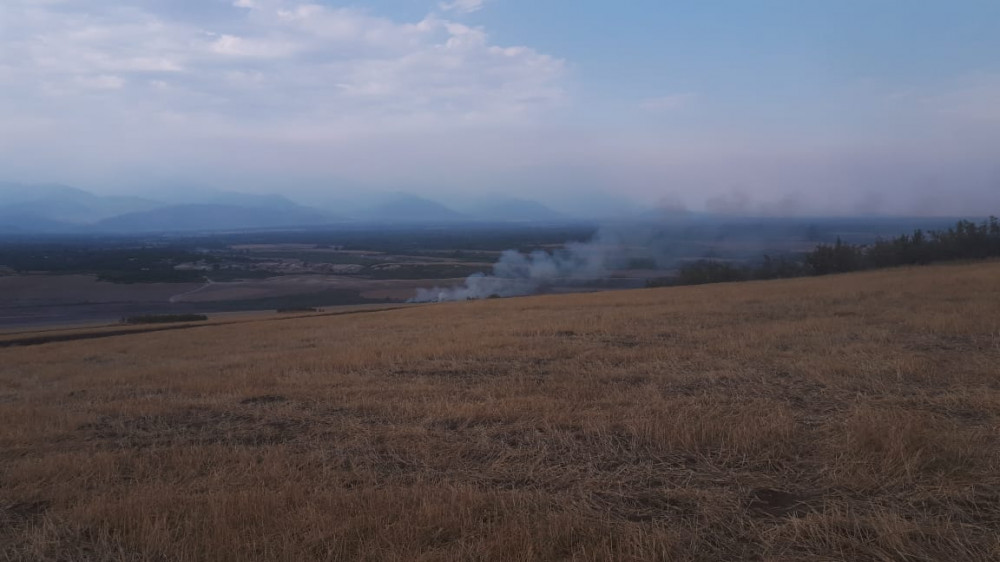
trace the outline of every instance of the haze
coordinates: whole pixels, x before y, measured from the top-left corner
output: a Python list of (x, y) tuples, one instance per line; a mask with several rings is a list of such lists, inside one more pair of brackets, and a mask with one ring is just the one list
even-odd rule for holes
[(562, 210), (586, 200), (600, 206), (608, 197), (670, 208), (762, 214), (987, 214), (1000, 206), (1000, 3), (993, 1), (837, 1), (602, 2), (503, 0), (316, 2), (289, 0), (5, 0), (0, 6), (0, 181), (69, 184), (102, 194), (145, 195), (203, 187), (314, 199), (404, 191), (454, 201), (499, 193), (538, 200)]

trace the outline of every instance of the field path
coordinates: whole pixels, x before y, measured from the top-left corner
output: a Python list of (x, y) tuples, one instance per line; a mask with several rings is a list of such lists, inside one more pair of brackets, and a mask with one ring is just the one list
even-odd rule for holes
[(215, 284), (215, 282), (210, 279), (206, 278), (206, 281), (204, 285), (188, 291), (171, 296), (168, 300), (168, 302), (173, 303), (179, 302), (183, 297), (199, 292)]

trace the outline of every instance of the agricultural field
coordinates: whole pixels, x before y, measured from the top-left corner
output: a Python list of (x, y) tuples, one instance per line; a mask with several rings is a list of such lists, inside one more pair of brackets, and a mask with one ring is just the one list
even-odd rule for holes
[[(224, 232), (183, 235), (107, 235), (0, 237), (0, 330), (116, 321), (122, 317), (151, 314), (194, 314), (407, 302), (427, 290), (461, 287), (470, 275), (490, 274), (506, 254), (544, 255), (537, 273), (556, 274), (532, 288), (531, 292), (565, 293), (738, 279), (743, 278), (768, 254), (770, 275), (805, 274), (797, 264), (820, 243), (842, 240), (869, 243), (908, 226), (917, 219), (779, 219), (694, 216), (601, 225), (512, 223), (393, 227), (389, 225), (357, 225), (315, 230)], [(922, 219), (926, 227), (942, 224), (944, 219)]]
[(120, 317), (139, 314), (173, 314), (271, 310), (284, 308), (342, 306), (407, 301), (418, 289), (459, 284), (472, 273), (488, 272), (502, 251), (511, 247), (530, 250), (592, 235), (592, 226), (519, 226), (469, 227), (404, 229), (363, 227), (315, 231), (218, 233), (186, 236), (160, 235), (0, 238), (0, 330), (116, 321)]
[(998, 560), (1000, 552), (1000, 262), (895, 269), (811, 278), (351, 310), (350, 314), (257, 315), (183, 325), (70, 330), (75, 339), (22, 341), (26, 334), (0, 334), (0, 560), (290, 560)]

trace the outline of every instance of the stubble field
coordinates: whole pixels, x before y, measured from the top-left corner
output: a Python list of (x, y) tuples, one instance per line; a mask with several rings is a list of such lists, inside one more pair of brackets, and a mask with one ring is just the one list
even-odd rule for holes
[(7, 560), (917, 560), (997, 560), (1000, 551), (1000, 262), (895, 270), (807, 279), (443, 304), (344, 315), (238, 322), (0, 349), (0, 559)]

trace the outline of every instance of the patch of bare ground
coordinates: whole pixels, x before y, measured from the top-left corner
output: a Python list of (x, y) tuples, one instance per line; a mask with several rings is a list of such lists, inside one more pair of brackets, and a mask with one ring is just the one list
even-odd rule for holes
[(446, 304), (361, 314), (213, 324), (185, 329), (0, 349), (0, 560), (901, 560), (1000, 560), (1000, 263), (885, 271), (825, 278)]

